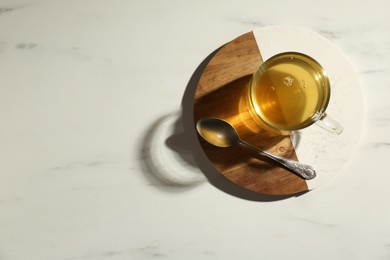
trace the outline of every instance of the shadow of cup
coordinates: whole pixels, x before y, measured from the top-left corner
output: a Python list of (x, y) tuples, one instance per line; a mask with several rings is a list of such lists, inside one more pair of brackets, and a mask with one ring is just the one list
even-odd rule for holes
[(158, 187), (166, 190), (176, 188), (185, 189), (203, 182), (206, 180), (205, 176), (202, 174), (193, 158), (191, 146), (188, 141), (190, 139), (184, 131), (182, 126), (180, 112), (175, 112), (162, 117), (152, 124), (144, 137), (142, 153), (143, 163), (145, 174), (151, 183)]

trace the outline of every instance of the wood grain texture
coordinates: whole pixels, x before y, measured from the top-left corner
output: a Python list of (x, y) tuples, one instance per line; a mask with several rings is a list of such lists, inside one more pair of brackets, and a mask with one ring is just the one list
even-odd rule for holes
[[(194, 125), (201, 117), (212, 116), (222, 118), (233, 125), (243, 140), (267, 151), (297, 160), (293, 146), (289, 137), (272, 134), (261, 129), (253, 120), (247, 106), (247, 93), (251, 76), (262, 63), (262, 58), (252, 32), (248, 32), (228, 43), (218, 51), (205, 68), (199, 81), (195, 95), (194, 110)], [(309, 190), (304, 180), (266, 158), (246, 148), (238, 146), (227, 148), (221, 148), (210, 145), (198, 135), (201, 145), (206, 155), (219, 172), (237, 185), (259, 193), (281, 195), (300, 193)]]

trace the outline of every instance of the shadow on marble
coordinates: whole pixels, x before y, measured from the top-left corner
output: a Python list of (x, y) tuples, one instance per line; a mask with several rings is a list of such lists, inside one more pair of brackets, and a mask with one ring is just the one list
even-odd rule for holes
[(167, 191), (174, 192), (184, 191), (192, 188), (206, 181), (205, 177), (197, 166), (193, 158), (191, 148), (188, 143), (188, 139), (184, 132), (181, 121), (181, 113), (178, 111), (166, 115), (155, 121), (149, 128), (143, 140), (142, 155), (142, 166), (145, 176), (151, 184), (157, 188)]
[(197, 68), (190, 79), (184, 93), (182, 100), (182, 111), (165, 116), (161, 118), (150, 127), (147, 135), (145, 136), (143, 152), (145, 168), (147, 170), (145, 174), (150, 181), (158, 181), (156, 187), (168, 191), (175, 192), (187, 190), (202, 183), (206, 180), (215, 187), (226, 193), (239, 198), (255, 201), (276, 201), (298, 196), (304, 194), (286, 195), (274, 195), (260, 194), (246, 189), (235, 184), (219, 173), (205, 155), (198, 140), (197, 134), (193, 120), (193, 111), (194, 95), (200, 78), (204, 69), (213, 56), (217, 53), (220, 47), (207, 57)]

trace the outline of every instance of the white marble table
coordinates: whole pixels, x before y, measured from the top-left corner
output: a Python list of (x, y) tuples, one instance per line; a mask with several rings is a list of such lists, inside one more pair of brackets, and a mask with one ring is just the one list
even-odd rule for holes
[[(390, 69), (390, 21), (387, 1), (292, 1), (186, 1), (68, 0), (1, 0), (0, 8), (0, 260), (6, 260), (177, 259), (390, 259), (390, 176), (387, 167), (390, 145), (390, 90), (388, 80)], [(180, 128), (176, 129), (175, 136), (166, 140), (163, 148), (175, 151), (179, 155), (150, 159), (150, 139), (155, 138), (155, 129), (164, 124), (171, 124), (173, 132), (176, 121), (168, 116), (180, 112), (183, 95), (196, 68), (216, 48), (255, 27), (274, 24), (292, 25), (308, 28), (330, 39), (348, 56), (362, 82), (366, 106), (365, 129), (356, 153), (344, 169), (329, 182), (301, 196), (270, 201), (266, 198), (225, 184), (218, 186), (223, 180), (207, 180), (200, 174), (191, 179), (183, 177), (174, 185), (166, 184), (156, 177), (161, 169), (179, 168), (197, 170), (197, 165), (191, 165), (192, 141), (180, 136)], [(189, 163), (175, 165), (176, 157)]]

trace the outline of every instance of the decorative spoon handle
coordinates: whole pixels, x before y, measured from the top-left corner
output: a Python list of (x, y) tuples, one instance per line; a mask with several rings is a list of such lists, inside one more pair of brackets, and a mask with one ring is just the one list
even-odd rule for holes
[(281, 164), (287, 168), (294, 173), (303, 178), (308, 180), (316, 177), (316, 172), (311, 166), (304, 164), (301, 163), (297, 161), (288, 159), (268, 152), (260, 149), (240, 140), (239, 143), (240, 144), (254, 150), (267, 157)]

